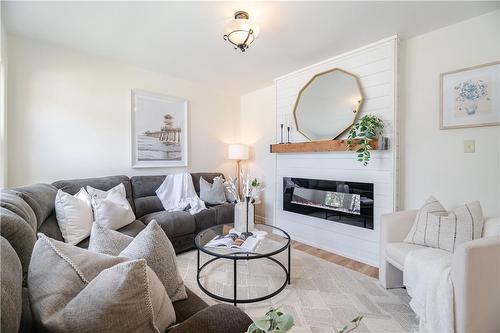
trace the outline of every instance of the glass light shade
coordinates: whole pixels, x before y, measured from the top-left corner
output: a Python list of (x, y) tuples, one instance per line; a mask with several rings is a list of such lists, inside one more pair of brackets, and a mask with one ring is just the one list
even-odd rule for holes
[(234, 160), (247, 160), (249, 156), (249, 151), (248, 146), (241, 144), (230, 144), (228, 148), (228, 158)]
[(225, 35), (227, 35), (229, 40), (233, 43), (237, 45), (243, 44), (247, 38), (250, 28), (253, 32), (246, 43), (248, 45), (252, 43), (259, 33), (259, 27), (252, 20), (246, 19), (240, 18), (242, 19), (232, 19), (226, 27), (225, 31)]

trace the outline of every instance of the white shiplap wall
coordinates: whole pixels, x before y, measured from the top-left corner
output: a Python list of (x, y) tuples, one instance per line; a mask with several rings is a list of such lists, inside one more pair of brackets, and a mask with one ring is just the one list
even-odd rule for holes
[[(291, 114), (299, 91), (310, 78), (317, 73), (334, 68), (340, 68), (354, 74), (359, 77), (364, 97), (364, 102), (359, 116), (369, 113), (379, 116), (385, 123), (385, 134), (389, 139), (389, 150), (372, 152), (372, 159), (367, 167), (356, 161), (354, 153), (348, 152), (292, 154), (277, 154), (276, 163), (276, 188), (274, 220), (275, 225), (288, 231), (293, 239), (378, 267), (379, 220), (381, 215), (396, 210), (397, 170), (397, 119), (396, 115), (397, 73), (397, 35), (327, 60), (276, 79), (276, 85), (277, 137), (279, 137), (279, 124)], [(374, 230), (370, 230), (284, 211), (282, 201), (282, 177), (294, 177), (374, 183)], [(292, 142), (308, 141), (294, 128), (292, 132)]]

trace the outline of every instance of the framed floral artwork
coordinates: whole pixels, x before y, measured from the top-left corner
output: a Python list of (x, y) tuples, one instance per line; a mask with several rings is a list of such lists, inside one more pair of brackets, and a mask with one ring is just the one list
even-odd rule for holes
[(440, 75), (441, 87), (441, 101), (440, 124), (440, 129), (449, 129), (488, 126), (496, 126), (500, 125), (500, 61), (495, 62), (445, 73)]

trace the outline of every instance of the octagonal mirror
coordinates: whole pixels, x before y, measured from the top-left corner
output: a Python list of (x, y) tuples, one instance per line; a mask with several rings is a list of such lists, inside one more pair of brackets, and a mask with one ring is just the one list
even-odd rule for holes
[(348, 129), (355, 122), (356, 115), (359, 111), (363, 100), (362, 93), (358, 78), (354, 75), (343, 70), (337, 68), (314, 75), (309, 81), (301, 90), (298, 95), (294, 110), (294, 114), (297, 130), (307, 138), (312, 141), (319, 140), (335, 139)]

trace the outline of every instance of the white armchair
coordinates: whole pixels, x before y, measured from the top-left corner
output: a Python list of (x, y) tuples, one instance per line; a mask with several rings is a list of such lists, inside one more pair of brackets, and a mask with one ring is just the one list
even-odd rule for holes
[[(452, 263), (451, 276), (454, 292), (455, 329), (457, 333), (487, 333), (500, 332), (500, 218), (486, 220), (483, 229), (482, 238), (471, 241), (460, 245), (452, 255)], [(418, 210), (408, 210), (382, 216), (381, 223), (379, 280), (385, 288), (398, 288), (403, 286), (403, 273), (405, 258), (409, 252), (423, 246), (405, 243), (403, 241), (412, 226)]]

